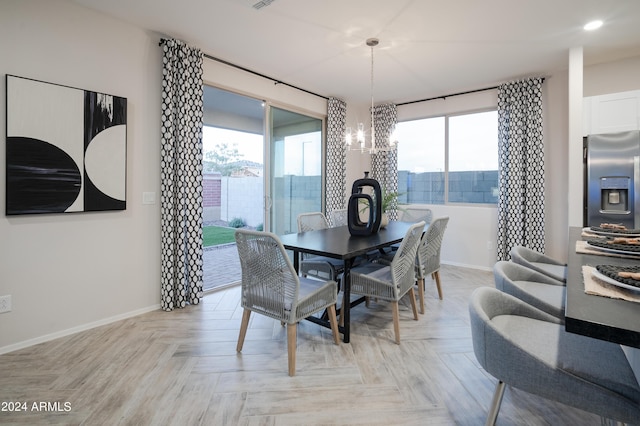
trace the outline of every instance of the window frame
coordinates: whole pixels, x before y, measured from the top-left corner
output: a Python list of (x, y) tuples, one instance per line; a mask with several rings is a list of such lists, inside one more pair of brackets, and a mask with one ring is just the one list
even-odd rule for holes
[[(444, 171), (443, 204), (436, 204), (432, 203), (431, 205), (458, 206), (488, 207), (493, 208), (497, 208), (497, 203), (476, 203), (449, 201), (449, 193), (450, 181), (449, 176), (450, 172), (449, 168), (449, 146), (450, 148), (449, 133), (450, 127), (448, 118), (452, 117), (497, 111), (497, 106), (492, 107), (488, 107), (472, 109), (441, 114), (436, 114), (425, 116), (421, 116), (400, 121), (397, 122), (399, 123), (423, 120), (444, 117)], [(401, 149), (402, 141), (400, 140), (398, 144), (398, 149)], [(427, 203), (409, 203), (412, 204), (419, 204), (428, 205)], [(495, 156), (499, 156), (498, 151)], [(499, 172), (499, 163), (498, 165), (498, 174)], [(496, 121), (496, 126), (499, 124)]]

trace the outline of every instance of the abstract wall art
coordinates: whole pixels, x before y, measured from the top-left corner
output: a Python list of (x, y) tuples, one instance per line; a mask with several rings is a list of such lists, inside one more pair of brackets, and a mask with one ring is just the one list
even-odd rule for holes
[(15, 76), (6, 75), (6, 215), (122, 210), (126, 209), (126, 151), (127, 99), (120, 97)]

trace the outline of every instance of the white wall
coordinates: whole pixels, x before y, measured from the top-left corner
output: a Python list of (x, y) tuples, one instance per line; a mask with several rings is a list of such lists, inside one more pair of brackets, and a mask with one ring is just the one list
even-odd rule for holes
[(588, 66), (585, 67), (583, 73), (584, 84), (583, 91), (583, 96), (587, 97), (636, 90), (640, 89), (640, 56), (637, 56), (613, 62), (606, 63)]
[(568, 217), (567, 213), (568, 203), (568, 175), (567, 170), (568, 150), (568, 75), (567, 70), (548, 75), (543, 86), (544, 105), (543, 103), (544, 125), (545, 162), (545, 253), (554, 258), (566, 262), (567, 258), (568, 230)]
[[(122, 96), (128, 98), (127, 147), (127, 209), (121, 212), (15, 216), (5, 217), (5, 150), (0, 148), (0, 295), (12, 295), (13, 311), (0, 314), (0, 353), (1, 353), (159, 307), (159, 205), (141, 205), (142, 192), (153, 191), (159, 196), (159, 148), (161, 59), (158, 45), (159, 37), (65, 1), (0, 1), (0, 74), (9, 74)], [(6, 129), (5, 79), (1, 78), (0, 129)]]

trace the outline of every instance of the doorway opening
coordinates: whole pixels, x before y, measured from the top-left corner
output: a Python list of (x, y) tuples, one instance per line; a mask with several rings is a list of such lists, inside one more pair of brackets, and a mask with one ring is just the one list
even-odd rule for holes
[(205, 85), (204, 90), (203, 141), (203, 224), (204, 270), (203, 285), (205, 291), (216, 290), (237, 284), (241, 278), (241, 272), (234, 234), (237, 228), (264, 229), (264, 106), (262, 101)]

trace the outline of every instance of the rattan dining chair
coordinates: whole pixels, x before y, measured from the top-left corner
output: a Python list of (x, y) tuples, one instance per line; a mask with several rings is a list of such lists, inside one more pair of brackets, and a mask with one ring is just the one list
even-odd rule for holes
[(330, 212), (329, 217), (332, 228), (333, 227), (348, 226), (348, 209), (338, 209)]
[(420, 303), (420, 313), (424, 314), (425, 310), (425, 277), (431, 275), (435, 281), (438, 293), (439, 299), (442, 300), (443, 296), (441, 285), (440, 272), (440, 262), (441, 248), (444, 235), (450, 217), (445, 216), (435, 219), (428, 227), (422, 237), (418, 248), (416, 260), (416, 274), (418, 281), (418, 295)]
[[(432, 210), (424, 206), (418, 205), (412, 205), (414, 206), (399, 208), (400, 213), (401, 212), (399, 220), (403, 222), (416, 223), (420, 221), (424, 221), (427, 226), (431, 223), (433, 216)], [(383, 253), (383, 257), (389, 259), (398, 248), (399, 244), (395, 244), (390, 247)]]
[(339, 344), (338, 328), (335, 308), (337, 295), (337, 285), (335, 281), (321, 281), (298, 276), (278, 236), (268, 232), (248, 230), (236, 230), (235, 236), (242, 271), (241, 292), (241, 305), (244, 309), (236, 351), (241, 352), (252, 311), (280, 321), (287, 326), (288, 372), (290, 376), (295, 376), (297, 323), (318, 312), (327, 310), (334, 341)]
[[(340, 275), (344, 270), (344, 264), (343, 260), (309, 254), (303, 254), (299, 263), (299, 270), (303, 277), (311, 276), (319, 279), (339, 281)], [(329, 224), (325, 216), (322, 212), (301, 213), (297, 217), (298, 232), (305, 232), (329, 228)]]
[(426, 207), (414, 205), (415, 206), (405, 207), (401, 208), (402, 214), (400, 220), (404, 222), (408, 222), (415, 223), (420, 221), (424, 221), (427, 226), (431, 223), (433, 216), (432, 210)]
[(369, 262), (351, 269), (350, 276), (351, 294), (358, 294), (371, 298), (390, 301), (392, 306), (394, 330), (396, 343), (400, 344), (399, 317), (399, 309), (398, 302), (405, 294), (409, 293), (414, 319), (418, 319), (414, 287), (416, 279), (415, 272), (415, 264), (416, 254), (425, 223), (421, 221), (411, 226), (406, 233), (390, 265), (374, 262)]

